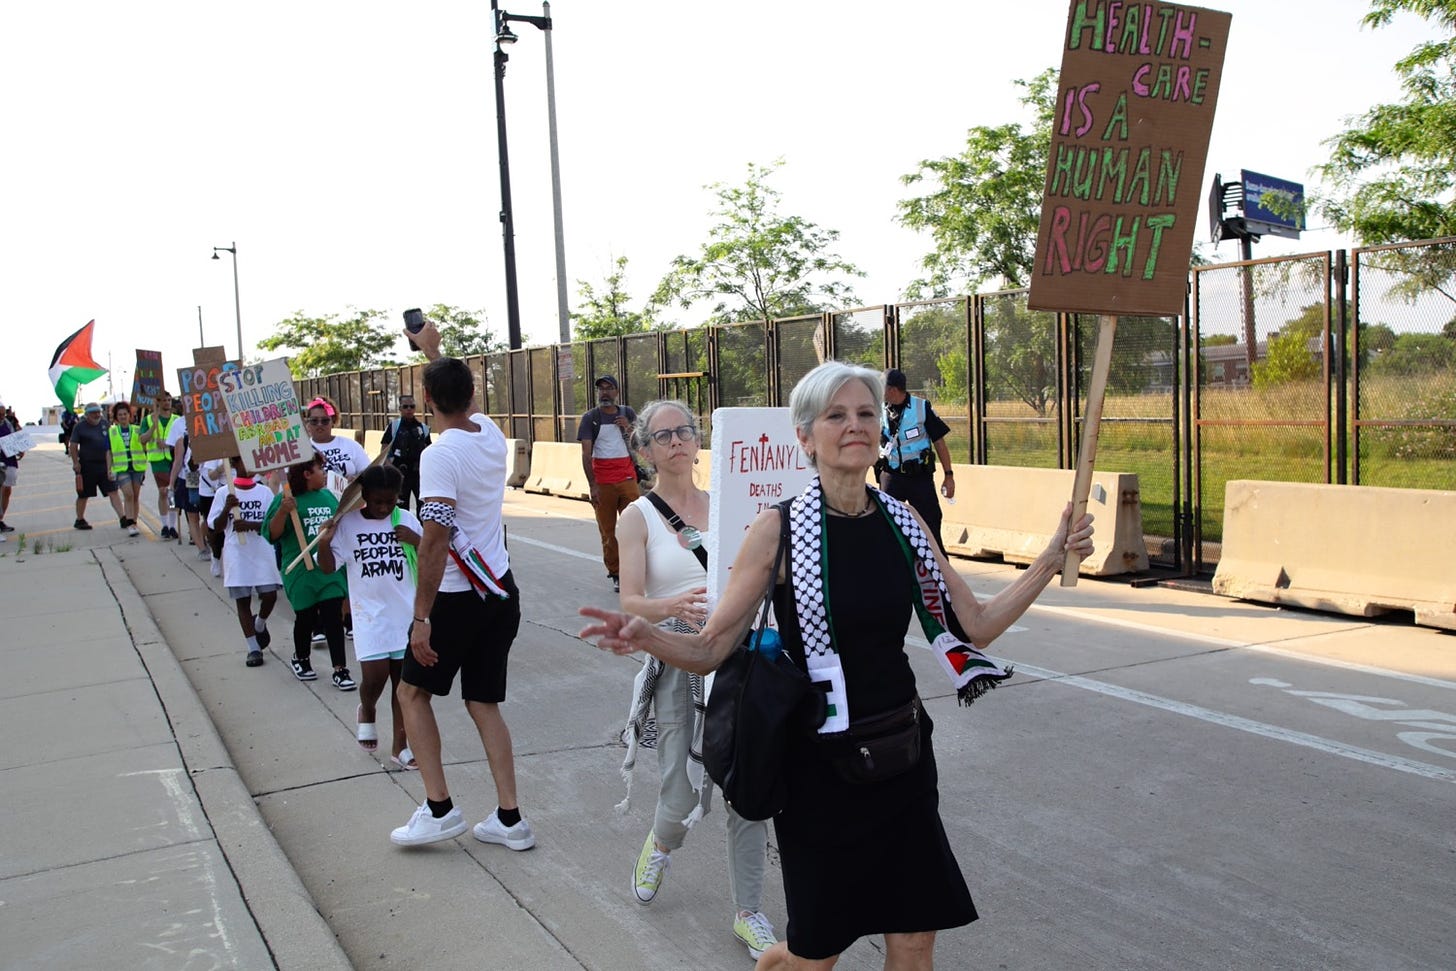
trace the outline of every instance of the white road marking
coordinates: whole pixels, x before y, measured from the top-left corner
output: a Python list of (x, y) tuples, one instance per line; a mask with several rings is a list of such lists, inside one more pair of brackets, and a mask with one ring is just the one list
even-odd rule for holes
[(1072, 608), (1049, 605), (1033, 604), (1030, 610), (1178, 639), (1265, 654), (1424, 685), (1449, 690), (1456, 690), (1456, 682), (1330, 658), (1326, 658), (1282, 648), (1175, 630), (1125, 619), (1099, 616), (1081, 608)]
[(178, 777), (185, 771), (179, 767), (166, 769), (148, 770), (120, 774), (123, 777), (150, 775), (157, 776), (173, 802), (179, 819), (188, 836), (194, 839), (201, 839), (204, 835), (193, 814), (193, 802), (189, 794), (183, 787)]
[(1084, 677), (1065, 674), (1014, 660), (1018, 673), (1042, 678), (1134, 703), (1275, 740), (1308, 748), (1329, 754), (1438, 781), (1456, 783), (1456, 771), (1404, 758), (1349, 745), (1329, 739), (1272, 725)]

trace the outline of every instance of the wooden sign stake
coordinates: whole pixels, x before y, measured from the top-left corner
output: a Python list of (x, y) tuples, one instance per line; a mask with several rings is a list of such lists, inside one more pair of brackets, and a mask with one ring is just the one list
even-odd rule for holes
[[(1094, 470), (1101, 416), (1110, 367), (1117, 320), (1117, 315), (1104, 314), (1099, 316), (1099, 329), (1074, 481), (1070, 524), (1075, 525), (1086, 512)], [(1077, 586), (1080, 558), (1075, 553), (1066, 552), (1059, 585), (1066, 587)]]
[[(298, 541), (301, 547), (305, 547), (309, 544), (306, 535), (296, 508), (291, 512), (291, 521)], [(313, 559), (306, 549), (302, 554), (304, 564), (307, 571), (315, 570)], [(291, 487), (285, 482), (283, 486), (283, 492), (285, 496), (292, 496)]]
[[(348, 513), (364, 504), (360, 477), (356, 476), (341, 495), (338, 510), (328, 524), (335, 525)], [(323, 528), (319, 533), (284, 569), (285, 574), (290, 573), (308, 556), (317, 545)], [(382, 464), (386, 459), (390, 446), (384, 446), (379, 453), (370, 463), (370, 467)]]
[[(227, 490), (230, 497), (235, 496), (235, 487), (234, 476), (228, 473), (227, 480)], [(240, 546), (246, 544), (246, 532), (238, 531), (234, 525), (234, 533)], [(235, 524), (236, 520), (236, 507), (232, 510), (229, 510), (228, 515), (229, 520)]]

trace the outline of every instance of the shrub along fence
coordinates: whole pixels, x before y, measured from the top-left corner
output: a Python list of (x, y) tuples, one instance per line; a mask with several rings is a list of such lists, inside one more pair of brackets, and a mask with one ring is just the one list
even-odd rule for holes
[[(1456, 490), (1456, 237), (1413, 243), (1194, 267), (1183, 317), (1120, 317), (1098, 446), (1098, 469), (1138, 474), (1150, 559), (1160, 567), (1207, 573), (1215, 567), (1222, 535), (1224, 482), (1240, 478)], [(1097, 329), (1096, 315), (1028, 311), (1023, 290), (928, 301), (876, 305), (793, 318), (740, 322), (525, 349), (467, 358), (477, 382), (477, 404), (510, 437), (533, 441), (574, 441), (579, 416), (592, 406), (594, 378), (611, 373), (634, 408), (657, 397), (680, 398), (696, 411), (710, 442), (712, 410), (721, 406), (784, 406), (797, 379), (825, 358), (906, 371), (912, 392), (928, 398), (952, 430), (948, 442), (955, 462), (1050, 468), (1074, 468)], [(425, 411), (420, 364), (322, 376), (297, 381), (303, 401), (323, 393), (338, 403), (346, 427), (379, 430), (396, 414), (399, 395), (414, 394)]]

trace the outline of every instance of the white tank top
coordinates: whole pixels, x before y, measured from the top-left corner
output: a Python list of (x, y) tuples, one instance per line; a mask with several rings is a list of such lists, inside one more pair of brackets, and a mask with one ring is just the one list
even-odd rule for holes
[[(707, 578), (706, 570), (694, 553), (680, 544), (677, 532), (668, 525), (652, 503), (645, 495), (632, 502), (647, 523), (645, 595), (650, 598), (672, 597), (698, 587), (706, 586)], [(701, 531), (705, 550), (709, 548), (710, 533)]]

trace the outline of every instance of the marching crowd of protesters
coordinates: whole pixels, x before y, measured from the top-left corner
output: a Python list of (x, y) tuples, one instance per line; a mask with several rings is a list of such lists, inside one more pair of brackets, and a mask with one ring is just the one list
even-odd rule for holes
[[(713, 784), (703, 769), (706, 680), (743, 641), (768, 587), (785, 656), (828, 694), (820, 724), (787, 744), (787, 803), (772, 817), (787, 902), (787, 934), (781, 941), (761, 908), (769, 822), (743, 818), (725, 799), (732, 933), (763, 969), (830, 967), (861, 936), (884, 934), (886, 968), (930, 969), (936, 931), (975, 921), (977, 913), (940, 819), (932, 723), (903, 649), (907, 622), (918, 615), (929, 640), (974, 652), (1011, 626), (1059, 570), (1066, 554), (1091, 552), (1091, 517), (1073, 523), (1069, 504), (1046, 549), (1007, 589), (981, 602), (944, 558), (932, 490), (907, 501), (865, 485), (872, 467), (891, 480), (933, 470), (932, 442), (948, 477), (949, 459), (934, 412), (905, 393), (905, 378), (830, 361), (809, 372), (793, 389), (789, 406), (798, 440), (815, 474), (802, 494), (760, 514), (746, 533), (718, 602), (707, 600), (709, 497), (692, 478), (702, 437), (694, 413), (680, 401), (653, 401), (637, 412), (623, 404), (614, 376), (594, 380), (599, 402), (579, 421), (579, 438), (607, 572), (621, 609), (580, 608), (591, 624), (580, 633), (602, 650), (647, 657), (632, 685), (622, 773), (629, 787), (640, 750), (656, 749), (660, 780), (652, 823), (633, 866), (631, 895), (646, 906), (663, 894), (671, 860), (712, 806)], [(98, 493), (108, 499), (122, 529), (134, 537), (141, 491), (151, 472), (164, 538), (180, 540), (179, 523), (236, 605), (247, 667), (262, 666), (280, 587), (294, 613), (292, 671), (299, 681), (315, 681), (310, 651), (326, 643), (336, 689), (356, 691), (344, 648), (350, 636), (362, 678), (355, 735), (365, 751), (378, 750), (377, 706), (390, 687), (392, 763), (421, 773), (426, 799), (390, 838), (404, 848), (454, 839), (469, 827), (448, 786), (433, 705), (460, 681), (460, 694), (484, 749), (499, 805), (470, 829), (475, 839), (520, 851), (534, 847), (537, 836), (519, 806), (512, 734), (503, 716), (509, 653), (521, 621), (520, 595), (504, 540), (502, 516), (508, 457), (506, 439), (493, 421), (473, 409), (474, 381), (464, 362), (440, 355), (438, 331), (429, 323), (412, 337), (429, 359), (422, 378), (432, 423), (417, 420), (415, 399), (405, 396), (374, 462), (354, 440), (334, 435), (335, 405), (321, 396), (303, 406), (313, 457), (272, 476), (251, 476), (240, 459), (199, 461), (164, 392), (152, 414), (117, 403), (107, 424), (97, 403), (64, 434), (76, 477), (76, 529), (90, 529), (85, 506)], [(890, 778), (846, 771), (835, 740), (905, 711), (916, 740), (913, 757)]]

